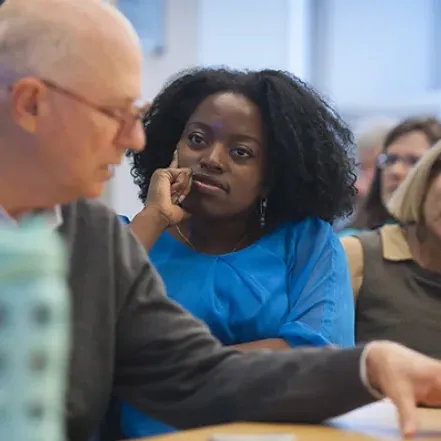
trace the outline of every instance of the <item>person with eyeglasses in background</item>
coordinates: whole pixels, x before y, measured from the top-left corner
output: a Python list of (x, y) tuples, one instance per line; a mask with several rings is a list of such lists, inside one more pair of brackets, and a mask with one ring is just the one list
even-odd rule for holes
[[(98, 0), (7, 0), (0, 8), (0, 205), (5, 214), (0, 221), (19, 227), (36, 211), (45, 214), (66, 245), (68, 253), (68, 285), (70, 290), (72, 345), (70, 350), (65, 410), (66, 440), (87, 441), (96, 433), (105, 416), (111, 397), (116, 396), (169, 425), (184, 428), (235, 421), (265, 421), (317, 423), (387, 395), (397, 404), (402, 432), (406, 435), (415, 434), (418, 428), (416, 403), (441, 404), (441, 363), (393, 342), (379, 341), (355, 348), (301, 348), (295, 350), (242, 352), (222, 345), (203, 324), (166, 297), (163, 283), (145, 255), (144, 249), (114, 212), (92, 198), (98, 197), (128, 148), (139, 151), (144, 148), (145, 140), (138, 109), (132, 106), (141, 92), (142, 52), (134, 29), (115, 8)], [(149, 187), (148, 201), (152, 202), (150, 230), (153, 242), (171, 222), (179, 223), (184, 215), (183, 209), (172, 202), (172, 188), (185, 195), (191, 177), (189, 169), (167, 169), (155, 174), (155, 185)]]
[(333, 223), (333, 229), (338, 234), (345, 230), (355, 217), (358, 209), (362, 204), (370, 188), (375, 172), (377, 165), (377, 159), (382, 150), (385, 138), (392, 128), (397, 125), (397, 120), (383, 117), (372, 118), (360, 122), (354, 130), (355, 138), (355, 149), (357, 168), (357, 178), (355, 184), (357, 192), (355, 199), (355, 206), (353, 211), (349, 216), (341, 217)]
[(441, 140), (423, 156), (394, 193), (386, 207), (397, 223), (385, 225), (377, 230), (363, 232), (358, 235), (341, 239), (347, 255), (351, 274), (354, 296), (356, 300), (356, 341), (366, 342), (376, 339), (387, 339), (395, 341), (436, 358), (441, 358), (441, 221)]
[(369, 192), (348, 227), (338, 234), (340, 238), (354, 235), (362, 231), (376, 229), (387, 223), (393, 223), (394, 221), (387, 208), (387, 204), (394, 192), (423, 155), (441, 138), (441, 122), (435, 117), (417, 117), (406, 119), (391, 130), (385, 139), (382, 151), (378, 157), (376, 171)]

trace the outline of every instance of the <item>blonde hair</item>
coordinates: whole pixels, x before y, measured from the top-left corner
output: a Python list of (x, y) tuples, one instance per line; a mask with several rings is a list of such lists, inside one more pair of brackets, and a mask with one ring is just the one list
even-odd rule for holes
[(437, 162), (441, 160), (441, 141), (438, 141), (420, 160), (400, 185), (391, 198), (388, 204), (388, 210), (393, 217), (401, 223), (421, 223), (422, 208), (428, 188), (429, 181), (431, 178), (432, 171)]

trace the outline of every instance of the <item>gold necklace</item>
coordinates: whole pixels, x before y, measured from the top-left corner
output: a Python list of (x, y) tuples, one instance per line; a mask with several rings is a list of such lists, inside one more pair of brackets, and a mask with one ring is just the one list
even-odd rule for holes
[[(178, 225), (175, 225), (177, 231), (180, 237), (195, 251), (197, 251), (195, 247), (191, 241), (183, 234)], [(248, 233), (245, 233), (230, 252), (231, 253), (235, 252), (248, 235)]]

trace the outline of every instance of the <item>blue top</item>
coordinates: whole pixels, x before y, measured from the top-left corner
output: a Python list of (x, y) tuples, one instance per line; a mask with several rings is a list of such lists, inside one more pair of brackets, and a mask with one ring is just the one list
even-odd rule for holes
[[(167, 232), (162, 234), (148, 255), (165, 282), (169, 296), (208, 325), (213, 334), (226, 346), (269, 338), (283, 338), (290, 346), (322, 346), (332, 344), (348, 347), (354, 345), (354, 307), (351, 283), (345, 252), (330, 225), (318, 219), (308, 219), (301, 222), (282, 226), (243, 250), (221, 255), (208, 255), (197, 252), (177, 240)], [(125, 436), (131, 438), (163, 433), (173, 429), (149, 417), (123, 402), (122, 411), (122, 429)]]

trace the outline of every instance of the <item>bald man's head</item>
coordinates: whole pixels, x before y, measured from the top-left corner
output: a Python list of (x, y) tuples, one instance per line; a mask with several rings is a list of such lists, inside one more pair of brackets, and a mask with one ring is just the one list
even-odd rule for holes
[[(139, 44), (136, 34), (128, 21), (114, 8), (98, 0), (8, 0), (0, 9), (0, 70), (0, 74), (17, 73), (21, 75), (35, 75), (46, 78), (58, 78), (62, 79), (80, 75), (87, 75), (87, 70), (94, 70), (102, 60), (97, 55), (114, 55), (113, 62), (126, 61), (115, 59), (131, 45), (139, 50)], [(104, 60), (108, 63), (113, 60)], [(109, 67), (104, 65), (104, 69)]]
[[(76, 197), (97, 197), (103, 189), (104, 182), (110, 177), (112, 166), (119, 164), (127, 148), (141, 149), (144, 145), (144, 138), (141, 124), (132, 116), (136, 114), (135, 101), (141, 93), (141, 73), (142, 57), (138, 39), (130, 23), (114, 8), (98, 0), (7, 0), (0, 8), (0, 166), (16, 159), (20, 164), (8, 164), (8, 167), (23, 167), (25, 161), (30, 160), (25, 175), (40, 173), (40, 183), (44, 181), (59, 191), (60, 203)], [(35, 181), (32, 186), (39, 186)]]

